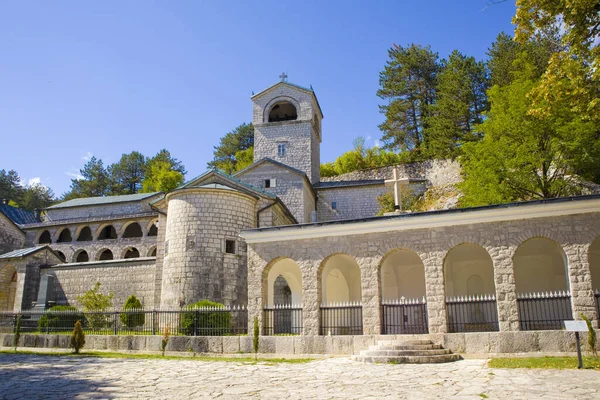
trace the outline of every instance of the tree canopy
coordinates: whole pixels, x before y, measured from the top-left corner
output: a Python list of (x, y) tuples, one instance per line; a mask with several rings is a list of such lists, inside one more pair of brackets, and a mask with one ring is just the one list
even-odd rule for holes
[(53, 191), (49, 188), (39, 183), (34, 183), (27, 185), (23, 184), (19, 175), (15, 170), (11, 170), (7, 171), (3, 169), (0, 172), (0, 200), (6, 200), (10, 205), (31, 211), (38, 209), (46, 208), (56, 201)]
[(227, 174), (231, 174), (240, 170), (253, 162), (253, 150), (248, 150), (253, 149), (254, 141), (254, 128), (252, 124), (243, 123), (224, 135), (220, 140), (219, 145), (214, 147), (214, 159), (208, 163), (208, 168), (216, 168)]

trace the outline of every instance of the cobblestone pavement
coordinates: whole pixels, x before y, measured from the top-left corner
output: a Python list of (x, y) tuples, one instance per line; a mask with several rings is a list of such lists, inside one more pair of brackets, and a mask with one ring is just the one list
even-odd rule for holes
[(600, 398), (600, 372), (589, 370), (511, 370), (486, 368), (484, 360), (463, 360), (455, 363), (432, 365), (379, 365), (363, 364), (344, 358), (323, 359), (303, 364), (246, 364), (239, 362), (205, 362), (190, 360), (158, 360), (57, 357), (51, 356), (0, 354), (0, 399), (139, 398), (181, 399), (190, 398), (252, 399), (366, 399), (399, 398), (416, 399), (443, 398), (472, 399), (491, 398), (514, 399), (576, 399)]

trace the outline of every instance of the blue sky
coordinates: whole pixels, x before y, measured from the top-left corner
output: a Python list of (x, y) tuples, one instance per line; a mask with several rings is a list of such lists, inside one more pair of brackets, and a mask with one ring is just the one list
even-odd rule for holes
[(59, 195), (68, 190), (71, 180), (92, 154), (108, 164), (117, 161), (122, 154), (136, 150), (150, 156), (165, 147), (186, 165), (189, 178), (204, 172), (220, 137), (242, 122), (251, 122), (251, 95), (277, 82), (280, 73), (287, 70), (289, 81), (304, 86), (313, 85), (325, 116), (323, 124), (322, 162), (330, 161), (351, 148), (354, 137), (364, 136), (371, 147), (381, 136), (377, 127), (383, 120), (378, 108), (378, 77), (387, 60), (387, 50), (394, 44), (428, 44), (444, 58), (455, 48), (482, 60), (499, 31), (512, 32), (511, 18), (516, 8), (509, 2), (486, 7), (486, 0), (436, 1), (198, 1), (38, 1), (0, 1), (0, 169), (16, 169), (25, 182), (41, 181)]

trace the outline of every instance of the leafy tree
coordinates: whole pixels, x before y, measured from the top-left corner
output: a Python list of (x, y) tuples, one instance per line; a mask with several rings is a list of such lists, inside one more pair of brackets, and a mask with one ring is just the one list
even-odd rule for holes
[(148, 163), (147, 175), (142, 184), (142, 193), (159, 192), (157, 191), (167, 192), (175, 189), (183, 184), (184, 180), (184, 176), (180, 171), (176, 170), (166, 161), (158, 160)]
[(75, 198), (86, 197), (105, 196), (111, 193), (111, 181), (109, 175), (104, 167), (102, 160), (92, 157), (84, 166), (80, 171), (83, 179), (72, 179), (70, 191), (63, 195), (63, 200), (69, 200)]
[(587, 177), (600, 167), (600, 143), (597, 139), (598, 125), (584, 120), (566, 104), (553, 116), (541, 118), (530, 113), (533, 105), (528, 93), (539, 84), (539, 71), (524, 51), (515, 62), (520, 71), (514, 74), (513, 82), (506, 86), (494, 86), (489, 91), (490, 110), (485, 121), (478, 129), (486, 134), (481, 142), (465, 144), (462, 161), (464, 180), (461, 186), (465, 195), (461, 200), (461, 206), (473, 206), (514, 201), (557, 197), (579, 193), (572, 176), (576, 171)]
[[(399, 190), (400, 190), (401, 199), (400, 200), (403, 211), (413, 210), (419, 198), (415, 193), (413, 189), (408, 186), (401, 186)], [(394, 197), (391, 191), (377, 197), (377, 201), (379, 204), (380, 209), (377, 215), (381, 216), (388, 212), (392, 212), (395, 211), (395, 202)]]
[[(100, 282), (97, 282), (94, 287), (82, 295), (77, 296), (77, 300), (83, 307), (84, 312), (88, 311), (92, 312), (96, 311), (99, 312), (103, 312), (113, 307), (113, 292), (106, 295), (100, 293)], [(97, 314), (88, 314), (88, 322), (92, 328), (104, 328), (110, 326), (110, 324), (108, 316), (104, 314), (99, 313)]]
[(461, 145), (467, 142), (478, 140), (482, 137), (475, 132), (475, 126), (482, 122), (483, 113), (487, 108), (487, 100), (486, 91), (489, 85), (487, 68), (483, 62), (477, 62), (474, 57), (468, 57), (456, 50), (451, 53), (448, 59), (443, 61), (443, 65), (437, 81), (437, 100), (430, 108), (431, 113), (427, 121), (426, 134), (427, 138), (426, 155), (430, 158), (446, 158), (458, 156)]
[(20, 200), (18, 204), (22, 208), (28, 210), (32, 210), (45, 208), (49, 206), (55, 202), (54, 192), (49, 188), (43, 185), (39, 184), (33, 184), (26, 187), (23, 192)]
[(235, 157), (236, 163), (235, 162), (234, 172), (238, 172), (252, 164), (254, 161), (254, 147), (252, 146), (245, 150), (242, 150), (235, 153)]
[(20, 183), (21, 180), (18, 174), (15, 170), (11, 170), (7, 171), (3, 169), (0, 172), (0, 200), (8, 200), (17, 203), (20, 201), (22, 195), (23, 189)]
[[(171, 169), (179, 172), (184, 176), (187, 172), (182, 162), (173, 157), (169, 151), (165, 149), (161, 149), (154, 157), (148, 159), (147, 164), (150, 165), (155, 162), (160, 162), (158, 161), (167, 162), (171, 167)], [(146, 176), (149, 174), (147, 172)]]
[(395, 150), (421, 150), (426, 142), (425, 131), (427, 118), (430, 113), (429, 107), (434, 103), (436, 78), (440, 68), (438, 60), (438, 54), (431, 51), (430, 47), (423, 47), (413, 44), (406, 47), (395, 45), (388, 51), (389, 59), (380, 75), (379, 81), (380, 87), (376, 94), (389, 103), (380, 106), (380, 110), (385, 116), (385, 120), (379, 127), (383, 133), (382, 139), (385, 144), (385, 148)]
[(80, 349), (84, 347), (85, 343), (85, 334), (82, 328), (82, 325), (80, 321), (76, 321), (71, 337), (70, 342), (70, 347), (74, 349), (74, 354), (79, 354)]
[(552, 55), (545, 72), (536, 87), (532, 88), (531, 94), (533, 101), (530, 113), (545, 117), (549, 117), (559, 112), (568, 104), (571, 111), (577, 114), (584, 120), (600, 120), (600, 40), (600, 2), (593, 0), (559, 0), (555, 1), (533, 0), (518, 0), (516, 13), (513, 21), (516, 25), (515, 36), (516, 40), (525, 44), (540, 30), (556, 27), (559, 20), (561, 32), (563, 48)]
[(334, 162), (329, 162), (331, 163), (322, 163), (320, 166), (320, 176), (323, 177), (332, 177), (338, 175), (335, 169)]
[[(229, 334), (231, 326), (231, 313), (227, 311), (213, 311), (201, 310), (208, 308), (212, 310), (220, 308), (225, 308), (223, 304), (206, 300), (201, 300), (188, 306), (182, 315), (181, 324), (182, 331), (185, 335), (194, 336), (196, 326), (200, 336), (220, 336)], [(197, 311), (196, 309), (202, 309)]]
[(73, 326), (78, 321), (82, 321), (82, 325), (86, 323), (84, 314), (80, 312), (77, 308), (72, 306), (58, 305), (59, 306), (54, 306), (47, 310), (45, 314), (38, 320), (38, 330), (41, 332), (51, 332), (64, 330), (64, 328)]
[(216, 168), (228, 174), (230, 174), (240, 169), (235, 169), (238, 161), (236, 157), (237, 153), (248, 149), (254, 145), (254, 129), (251, 123), (249, 124), (243, 123), (221, 138), (219, 145), (214, 147), (214, 159), (208, 163), (208, 167), (212, 168)]
[(141, 189), (146, 169), (146, 157), (137, 151), (134, 151), (128, 154), (123, 154), (119, 162), (110, 165), (108, 169), (112, 186), (112, 194), (116, 195), (127, 194), (135, 194)]
[(123, 307), (123, 311), (127, 311), (119, 316), (121, 321), (127, 328), (133, 328), (144, 325), (145, 321), (145, 316), (144, 312), (134, 312), (142, 310), (142, 303), (137, 297), (132, 294), (127, 299)]

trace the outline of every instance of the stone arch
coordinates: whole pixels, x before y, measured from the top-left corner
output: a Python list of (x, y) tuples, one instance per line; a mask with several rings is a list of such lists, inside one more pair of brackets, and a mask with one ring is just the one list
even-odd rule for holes
[(38, 239), (38, 244), (51, 244), (52, 242), (52, 240), (50, 232), (47, 230), (43, 230), (45, 231), (42, 231)]
[(488, 251), (482, 246), (478, 244), (467, 242), (463, 242), (450, 250), (446, 255), (444, 259), (444, 279), (445, 293), (447, 297), (486, 295), (495, 295), (495, 285), (493, 261)]
[(591, 244), (589, 248), (588, 256), (590, 272), (591, 276), (592, 284), (594, 291), (600, 292), (600, 236), (598, 236)]
[(147, 252), (147, 257), (156, 257), (157, 251), (157, 246), (155, 245), (150, 247)]
[(155, 220), (150, 221), (146, 227), (147, 236), (157, 236), (158, 234), (158, 219), (153, 219)]
[(139, 250), (137, 248), (133, 247), (128, 247), (123, 251), (122, 256), (123, 259), (139, 258), (140, 256)]
[(569, 283), (567, 269), (568, 264), (566, 255), (561, 245), (554, 240), (543, 237), (533, 237), (520, 244), (513, 255), (513, 262), (516, 290), (517, 294), (536, 292), (557, 291), (569, 291)]
[(297, 263), (290, 258), (284, 257), (280, 257), (270, 262), (265, 269), (263, 273), (263, 304), (266, 306), (272, 306), (276, 305), (275, 287), (275, 283), (279, 277), (283, 278), (290, 290), (290, 298), (291, 304), (297, 305), (302, 303), (303, 296), (302, 289), (302, 273)]
[(77, 229), (75, 236), (76, 236), (76, 241), (80, 242), (85, 241), (92, 241), (93, 239), (91, 228), (88, 226), (84, 226)]
[(16, 295), (17, 282), (18, 278), (18, 274), (14, 266), (10, 265), (6, 265), (0, 269), (0, 311), (13, 311)]
[(113, 252), (110, 249), (106, 248), (97, 252), (96, 260), (98, 261), (113, 260), (114, 258)]
[(63, 228), (63, 229), (57, 232), (57, 236), (56, 243), (68, 243), (72, 242), (72, 236), (69, 228)]
[(399, 300), (403, 297), (407, 299), (416, 299), (421, 300), (426, 296), (424, 264), (418, 254), (411, 250), (402, 248), (392, 250), (385, 255), (380, 264), (379, 268), (381, 287), (381, 295), (382, 301), (392, 301)]
[(73, 262), (78, 262), (76, 263), (83, 262), (88, 262), (89, 260), (89, 256), (86, 250), (82, 249), (78, 249), (73, 255)]
[(56, 253), (63, 262), (66, 262), (66, 258), (65, 254), (61, 251), (56, 250), (55, 253), (56, 251)]
[(343, 253), (334, 253), (325, 258), (319, 267), (318, 276), (318, 280), (320, 283), (320, 303), (325, 304), (345, 302), (362, 302), (361, 272), (360, 267), (354, 257), (348, 255)]
[(143, 232), (141, 227), (139, 223), (134, 221), (133, 221), (126, 224), (122, 226), (120, 237), (123, 238), (138, 238), (143, 237)]
[(285, 96), (281, 96), (273, 99), (269, 102), (265, 108), (264, 119), (264, 123), (271, 122), (297, 120), (300, 113), (300, 104), (293, 98)]
[(97, 240), (102, 240), (117, 239), (117, 233), (113, 225), (109, 224), (101, 226), (97, 231), (96, 234)]

